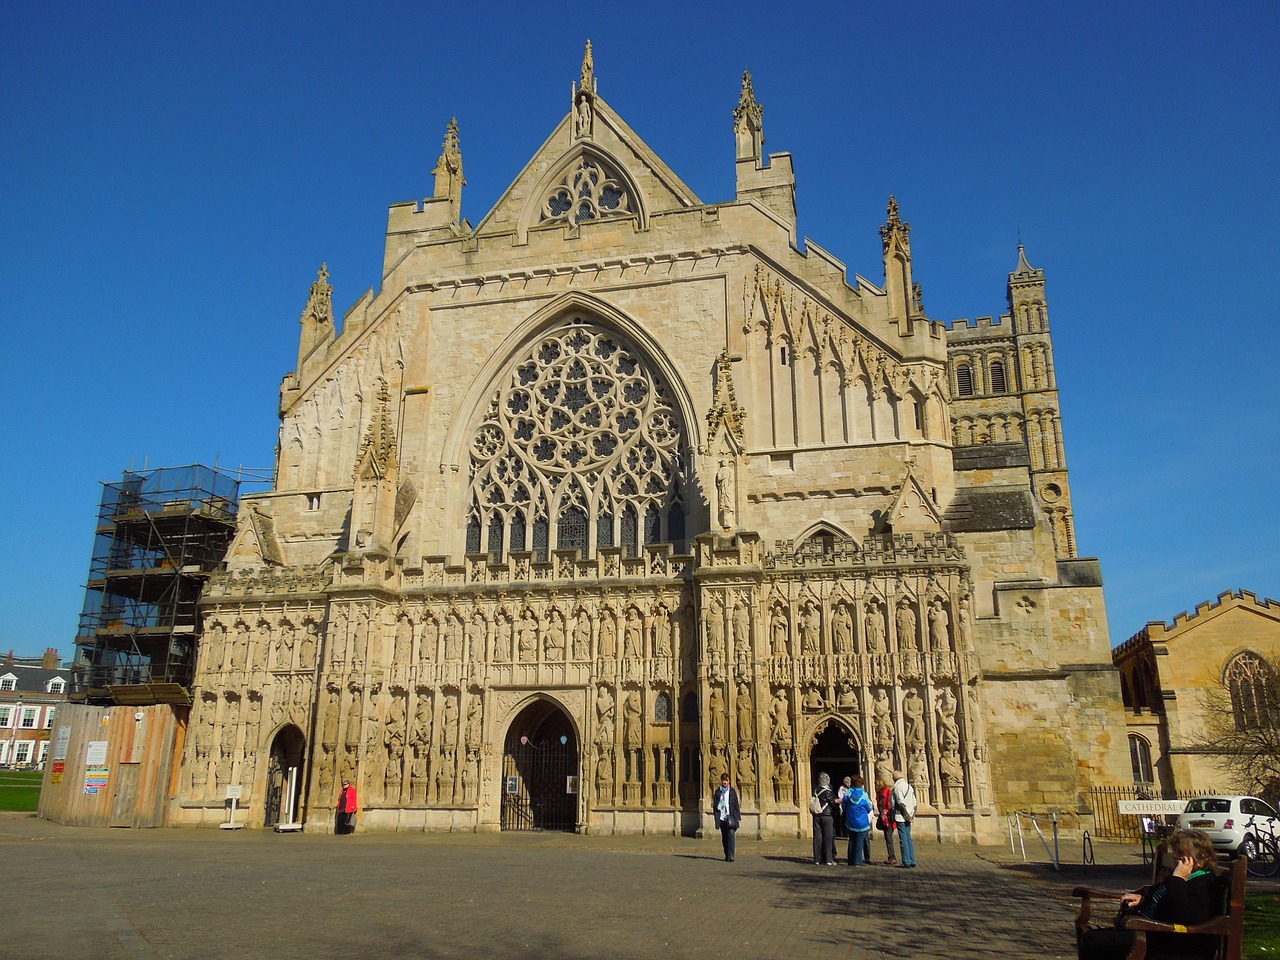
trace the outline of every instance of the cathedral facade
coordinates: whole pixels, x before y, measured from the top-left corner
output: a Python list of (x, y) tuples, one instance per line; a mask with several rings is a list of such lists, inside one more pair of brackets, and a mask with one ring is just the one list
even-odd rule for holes
[(245, 499), (226, 568), (202, 597), (204, 629), (174, 821), (218, 822), (228, 787), (240, 789), (250, 823), (329, 828), (340, 782), (358, 785), (363, 828), (397, 830), (571, 829), (587, 832), (695, 832), (709, 825), (711, 791), (727, 770), (742, 794), (745, 828), (764, 836), (807, 832), (806, 800), (819, 771), (883, 782), (906, 770), (923, 801), (919, 827), (950, 839), (992, 836), (1000, 811), (1049, 810), (1084, 817), (1088, 784), (1123, 779), (1125, 731), (1096, 561), (1077, 559), (1042, 273), (1022, 254), (1008, 281), (1010, 315), (949, 328), (925, 315), (912, 264), (910, 230), (892, 197), (881, 233), (885, 282), (873, 285), (798, 233), (791, 156), (763, 153), (763, 114), (747, 74), (733, 118), (738, 191), (729, 202), (702, 202), (600, 97), (589, 46), (567, 115), (477, 227), (461, 220), (462, 157), (456, 123), (449, 124), (430, 199), (390, 207), (382, 287), (357, 301), (338, 328), (323, 267), (303, 312), (296, 370), (283, 378), (274, 490)]

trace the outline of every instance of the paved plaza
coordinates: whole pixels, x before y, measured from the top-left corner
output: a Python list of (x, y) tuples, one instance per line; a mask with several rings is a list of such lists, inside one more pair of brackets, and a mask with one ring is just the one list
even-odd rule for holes
[[(723, 863), (717, 838), (585, 837), (562, 834), (434, 834), (278, 835), (262, 831), (73, 829), (22, 815), (0, 815), (0, 858), (19, 908), (8, 911), (0, 941), (0, 957), (150, 960), (154, 958), (490, 958), (773, 958), (846, 957), (945, 958), (1074, 956), (1069, 891), (1075, 883), (1125, 887), (1140, 883), (1142, 869), (1136, 846), (1100, 846), (1098, 866), (1055, 873), (1047, 864), (1024, 864), (1007, 849), (919, 843), (920, 868), (814, 866), (807, 841), (740, 841), (736, 863)], [(883, 860), (884, 848), (877, 834), (874, 854)]]

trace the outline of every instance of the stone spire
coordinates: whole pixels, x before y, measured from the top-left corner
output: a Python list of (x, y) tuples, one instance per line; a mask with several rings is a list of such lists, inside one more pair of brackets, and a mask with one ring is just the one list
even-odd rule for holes
[(764, 140), (762, 123), (763, 109), (756, 99), (750, 71), (746, 70), (743, 75), (740, 101), (733, 114), (736, 143), (736, 156), (738, 160), (761, 160)]
[(442, 153), (433, 172), (435, 178), (434, 197), (438, 199), (447, 199), (450, 203), (453, 223), (459, 219), (460, 213), (462, 187), (466, 182), (463, 176), (463, 168), (458, 129), (457, 118), (453, 116), (448, 125), (443, 142)]
[(745, 427), (746, 413), (737, 400), (731, 372), (732, 359), (726, 348), (718, 357), (716, 363), (716, 376), (712, 404), (707, 414), (708, 438), (713, 453), (718, 452), (713, 445), (722, 430), (737, 450), (745, 449)]
[(906, 335), (910, 333), (910, 318), (922, 315), (922, 292), (912, 278), (912, 260), (910, 244), (910, 225), (901, 219), (898, 202), (891, 194), (887, 208), (887, 222), (880, 229), (883, 247), (885, 278), (885, 289), (889, 305), (889, 318), (899, 322), (901, 332)]
[(301, 329), (299, 349), (298, 370), (301, 371), (303, 362), (318, 344), (332, 338), (334, 331), (334, 318), (332, 304), (332, 287), (328, 281), (329, 274), (326, 263), (322, 263), (316, 279), (311, 285), (308, 301), (300, 318)]
[(572, 104), (573, 130), (575, 139), (586, 139), (592, 137), (594, 120), (594, 103), (597, 87), (597, 83), (594, 72), (594, 62), (591, 41), (587, 39), (579, 83), (572, 88)]
[(1010, 275), (1010, 281), (1044, 281), (1044, 270), (1032, 267), (1027, 260), (1023, 243), (1019, 240), (1018, 247), (1018, 262), (1016, 268)]

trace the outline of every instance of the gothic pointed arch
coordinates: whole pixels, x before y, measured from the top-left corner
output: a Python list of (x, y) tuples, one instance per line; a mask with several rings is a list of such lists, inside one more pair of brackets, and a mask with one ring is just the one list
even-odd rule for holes
[(698, 425), (688, 416), (689, 400), (660, 352), (651, 348), (639, 327), (591, 298), (567, 297), (553, 311), (544, 311), (522, 326), (481, 374), (465, 403), (470, 415), (456, 419), (446, 456), (456, 457), (451, 535), (465, 536), (467, 549), (478, 546), (477, 529), (496, 529), (494, 518), (534, 517), (533, 549), (544, 558), (554, 549), (578, 549), (586, 556), (599, 547), (617, 544), (627, 547), (684, 539), (690, 505), (687, 499)]
[(635, 217), (639, 229), (648, 228), (648, 209), (638, 185), (624, 164), (592, 141), (580, 141), (543, 175), (531, 191), (517, 223), (517, 235), (523, 243), (530, 228), (543, 224), (565, 223), (573, 227), (585, 221), (629, 217)]

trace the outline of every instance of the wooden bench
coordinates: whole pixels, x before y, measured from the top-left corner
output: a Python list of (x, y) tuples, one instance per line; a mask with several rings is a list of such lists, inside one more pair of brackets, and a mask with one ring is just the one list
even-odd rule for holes
[[(1145, 960), (1147, 956), (1147, 935), (1150, 931), (1165, 934), (1198, 934), (1219, 937), (1218, 948), (1214, 955), (1215, 960), (1240, 960), (1242, 947), (1247, 869), (1248, 859), (1242, 856), (1236, 859), (1227, 875), (1228, 883), (1224, 884), (1221, 914), (1201, 924), (1190, 926), (1157, 922), (1136, 916), (1125, 917), (1120, 924), (1120, 928), (1135, 931), (1135, 940), (1127, 960)], [(1078, 887), (1071, 894), (1082, 899), (1081, 908), (1076, 920), (1077, 944), (1090, 927), (1092, 903), (1096, 900), (1119, 901), (1124, 892), (1104, 892)], [(1151, 960), (1161, 960), (1154, 953)]]

